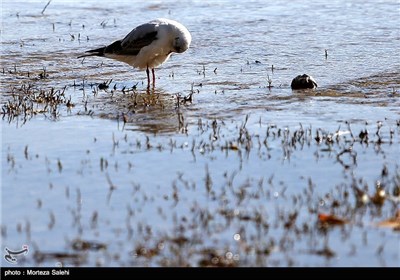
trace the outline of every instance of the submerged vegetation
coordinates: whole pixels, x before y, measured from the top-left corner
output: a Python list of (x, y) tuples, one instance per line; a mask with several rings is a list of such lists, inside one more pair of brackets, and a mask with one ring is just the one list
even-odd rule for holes
[[(303, 256), (314, 256), (314, 263), (335, 263), (335, 258), (344, 255), (355, 256), (366, 247), (370, 247), (380, 265), (385, 265), (385, 240), (370, 240), (369, 236), (377, 231), (399, 232), (398, 206), (400, 201), (400, 165), (388, 165), (391, 157), (381, 162), (381, 154), (385, 159), (386, 151), (398, 146), (400, 137), (400, 122), (388, 123), (384, 120), (354, 130), (350, 122), (344, 122), (334, 131), (302, 124), (293, 127), (271, 124), (247, 115), (240, 121), (231, 123), (227, 120), (200, 118), (187, 124), (176, 98), (170, 103), (153, 94), (148, 95), (132, 92), (130, 98), (133, 110), (144, 107), (154, 110), (175, 110), (177, 130), (187, 136), (183, 138), (165, 135), (136, 137), (130, 130), (129, 116), (120, 116), (117, 123), (123, 121), (119, 136), (112, 136), (111, 145), (114, 156), (108, 157), (94, 154), (94, 158), (83, 159), (79, 170), (66, 172), (82, 160), (60, 158), (56, 161), (48, 161), (40, 170), (42, 176), (52, 178), (51, 173), (57, 170), (60, 175), (50, 184), (49, 191), (53, 192), (60, 179), (76, 172), (86, 181), (95, 173), (105, 177), (104, 186), (97, 186), (100, 200), (96, 205), (86, 204), (89, 186), (78, 184), (73, 187), (67, 183), (64, 196), (58, 197), (59, 203), (69, 205), (67, 215), (51, 211), (49, 218), (43, 220), (50, 230), (59, 236), (66, 221), (73, 225), (61, 243), (56, 251), (42, 249), (40, 244), (44, 241), (33, 239), (31, 229), (41, 225), (28, 220), (16, 224), (19, 234), (26, 237), (34, 247), (34, 258), (25, 260), (28, 266), (55, 263), (63, 266), (110, 265), (133, 266), (211, 266), (225, 267), (246, 266), (301, 266)], [(24, 118), (40, 106), (42, 114), (46, 114), (48, 108), (68, 107), (64, 91), (53, 90), (45, 91), (22, 87), (20, 91), (15, 91), (4, 106), (14, 110), (2, 110), (9, 121), (21, 114)], [(129, 179), (131, 172), (138, 175), (145, 170), (136, 166), (145, 163), (128, 155), (155, 155), (160, 159), (171, 157), (175, 163), (184, 160), (186, 154), (192, 155), (187, 169), (178, 169), (160, 186), (144, 178)], [(297, 164), (302, 164), (301, 157), (315, 172), (305, 169), (302, 176), (284, 177), (282, 173), (251, 171), (253, 161), (263, 165), (288, 163), (287, 172)], [(326, 187), (318, 184), (326, 165), (341, 167), (344, 179), (328, 179)], [(356, 174), (367, 158), (372, 161), (374, 181)], [(18, 157), (8, 150), (6, 169), (8, 174), (18, 172)], [(23, 157), (36, 166), (46, 154), (31, 157), (29, 144), (24, 148)], [(37, 199), (38, 212), (47, 203), (45, 196), (40, 195)], [(237, 163), (222, 169), (224, 158)], [(336, 244), (337, 234), (346, 247), (339, 249)], [(7, 238), (8, 226), (2, 225), (3, 238)], [(92, 147), (86, 147), (89, 156), (96, 147), (96, 139)], [(192, 171), (190, 161), (204, 170)], [(362, 241), (354, 237), (355, 233), (363, 235)], [(22, 93), (28, 98), (20, 100), (17, 96)], [(120, 108), (131, 108), (125, 102)], [(118, 211), (114, 209), (116, 203), (121, 204)], [(108, 220), (113, 216), (117, 223)], [(12, 117), (10, 112), (20, 112)]]
[[(27, 82), (12, 83), (2, 89), (2, 121), (23, 125), (38, 116), (44, 116), (47, 120), (59, 121), (71, 115), (114, 120), (119, 136), (111, 136), (112, 156), (93, 151), (100, 140), (95, 132), (93, 144), (85, 148), (86, 155), (72, 153), (67, 157), (41, 151), (31, 155), (29, 141), (19, 153), (9, 143), (5, 150), (5, 188), (17, 184), (9, 174), (25, 174), (34, 165), (42, 181), (51, 180), (47, 190), (51, 193), (64, 188), (64, 196), (57, 196), (57, 202), (67, 208), (67, 214), (54, 206), (43, 213), (48, 198), (42, 194), (32, 197), (27, 210), (34, 205), (42, 219), (35, 223), (29, 217), (12, 225), (2, 224), (2, 238), (6, 241), (11, 231), (28, 241), (34, 252), (33, 257), (21, 260), (22, 264), (30, 265), (87, 266), (216, 266), (220, 267), (261, 266), (335, 265), (337, 258), (351, 258), (367, 251), (373, 254), (380, 265), (386, 265), (386, 238), (369, 240), (380, 232), (386, 236), (400, 232), (399, 208), (400, 198), (400, 167), (393, 154), (400, 142), (400, 119), (386, 118), (375, 122), (347, 120), (336, 122), (337, 129), (300, 121), (295, 126), (271, 122), (261, 111), (280, 112), (280, 107), (265, 106), (259, 96), (246, 106), (238, 106), (232, 112), (210, 111), (204, 116), (197, 103), (207, 91), (213, 92), (222, 109), (225, 102), (239, 102), (224, 91), (249, 90), (246, 86), (234, 85), (221, 91), (211, 88), (231, 86), (227, 84), (190, 83), (185, 91), (169, 94), (156, 89), (142, 91), (136, 82), (133, 86), (119, 85), (111, 79), (100, 82), (74, 81), (58, 88), (49, 85), (52, 75), (44, 69), (37, 75), (23, 74), (17, 70), (3, 71), (3, 75), (17, 76)], [(299, 93), (290, 96), (272, 95), (272, 81), (268, 75), (269, 95), (262, 98), (271, 102), (291, 103), (314, 99), (323, 102), (330, 97), (335, 103), (338, 97), (347, 97), (346, 102), (365, 104), (365, 97), (372, 106), (383, 106), (398, 95), (396, 91), (388, 92), (388, 88), (398, 83), (385, 74), (386, 83), (377, 83), (375, 77), (350, 82), (349, 86), (366, 87), (373, 85), (378, 94), (371, 96), (366, 92), (349, 93), (339, 87), (333, 87)], [(104, 178), (95, 192), (99, 199), (94, 205), (85, 203), (93, 176)], [(37, 234), (43, 226), (60, 239), (56, 246), (43, 246), (44, 241)], [(140, 168), (147, 165), (146, 155), (157, 158), (161, 168), (156, 171)], [(162, 183), (151, 182), (154, 175), (164, 178)], [(77, 173), (82, 182), (68, 183)], [(342, 248), (337, 247), (338, 240), (346, 245)], [(40, 182), (35, 188), (44, 190)], [(64, 226), (73, 227), (65, 233)], [(299, 174), (297, 165), (304, 166)], [(304, 257), (311, 258), (312, 262), (304, 261)], [(392, 235), (390, 243), (397, 242)], [(362, 171), (366, 166), (369, 174)], [(115, 203), (121, 205), (115, 210)]]

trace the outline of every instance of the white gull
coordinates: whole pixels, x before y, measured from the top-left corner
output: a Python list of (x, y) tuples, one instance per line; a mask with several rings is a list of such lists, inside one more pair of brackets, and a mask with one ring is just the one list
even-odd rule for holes
[(87, 51), (86, 54), (79, 56), (79, 58), (89, 56), (102, 56), (126, 63), (136, 68), (142, 69), (146, 69), (148, 84), (150, 88), (150, 69), (152, 70), (153, 86), (155, 85), (155, 75), (154, 68), (168, 60), (172, 53), (183, 53), (189, 48), (191, 41), (191, 35), (187, 28), (178, 22), (169, 19), (159, 18), (138, 26), (131, 31), (124, 39), (116, 41), (107, 46)]

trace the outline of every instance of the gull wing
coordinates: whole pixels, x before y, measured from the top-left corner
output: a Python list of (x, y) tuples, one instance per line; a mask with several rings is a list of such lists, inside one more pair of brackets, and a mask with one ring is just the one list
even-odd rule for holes
[(158, 32), (157, 29), (159, 25), (156, 23), (147, 23), (137, 27), (130, 32), (122, 41), (115, 42), (108, 47), (107, 46), (106, 52), (109, 52), (108, 48), (110, 48), (110, 52), (117, 54), (128, 55), (137, 55), (142, 48), (151, 44), (155, 40), (157, 40), (157, 36)]
[(88, 54), (83, 55), (79, 57), (96, 55), (99, 56), (104, 56), (105, 54), (128, 55), (137, 55), (142, 48), (152, 43), (153, 41), (159, 39), (157, 38), (159, 23), (158, 21), (154, 21), (149, 23), (143, 24), (133, 29), (123, 40), (119, 40), (114, 42), (108, 46), (92, 50), (87, 51)]

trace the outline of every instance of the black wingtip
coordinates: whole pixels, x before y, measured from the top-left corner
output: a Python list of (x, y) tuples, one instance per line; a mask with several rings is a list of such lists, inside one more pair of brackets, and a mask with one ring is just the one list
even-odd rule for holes
[(86, 51), (85, 54), (79, 56), (76, 58), (81, 58), (89, 56), (104, 56), (105, 51), (106, 47), (102, 47), (102, 48), (95, 49)]
[(121, 44), (121, 40), (119, 40), (105, 47), (103, 47), (96, 49), (86, 51), (83, 55), (77, 57), (80, 58), (90, 56), (103, 56), (107, 53), (113, 53), (115, 54), (121, 52), (122, 48)]
[(105, 52), (106, 47), (101, 47), (101, 48), (90, 50), (85, 52), (93, 55), (103, 56)]

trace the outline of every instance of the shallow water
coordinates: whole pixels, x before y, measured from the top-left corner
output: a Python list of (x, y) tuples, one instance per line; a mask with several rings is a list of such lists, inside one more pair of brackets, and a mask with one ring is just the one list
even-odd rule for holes
[[(395, 1), (305, 1), (265, 3), (261, 1), (211, 2), (145, 2), (137, 3), (117, 1), (105, 7), (91, 0), (83, 3), (53, 1), (41, 15), (47, 1), (3, 2), (1, 59), (2, 63), (0, 101), (3, 106), (20, 95), (31, 108), (17, 115), (2, 113), (2, 156), (1, 205), (2, 247), (20, 249), (25, 243), (30, 247), (29, 255), (17, 258), (20, 266), (93, 266), (202, 266), (206, 265), (245, 266), (400, 266), (400, 231), (378, 227), (378, 223), (393, 217), (398, 210), (400, 121), (400, 67), (399, 4)], [(146, 74), (121, 63), (99, 58), (75, 59), (83, 51), (107, 44), (124, 36), (135, 26), (157, 17), (173, 18), (187, 26), (193, 37), (192, 46), (187, 52), (174, 56), (157, 70), (157, 87), (149, 93), (145, 85)], [(318, 89), (309, 91), (291, 91), (290, 80), (303, 72), (317, 79)], [(373, 199), (377, 186), (383, 187), (387, 194), (383, 203), (375, 200), (365, 205), (357, 204), (356, 188), (364, 189)], [(328, 226), (318, 223), (318, 213), (330, 213), (350, 221), (342, 226)], [(64, 93), (58, 95), (63, 101), (53, 107), (36, 98), (52, 88)], [(111, 82), (106, 90), (99, 89), (98, 84)], [(2, 266), (14, 266), (2, 258)], [(368, 129), (367, 142), (361, 135)], [(192, 101), (182, 102), (191, 94)]]

